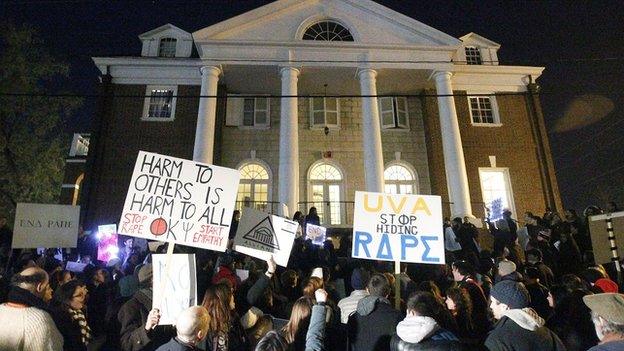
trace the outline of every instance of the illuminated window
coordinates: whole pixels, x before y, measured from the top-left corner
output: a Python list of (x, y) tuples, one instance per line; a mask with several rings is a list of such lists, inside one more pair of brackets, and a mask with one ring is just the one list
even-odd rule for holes
[(497, 106), (495, 96), (479, 96), (477, 97), (471, 96), (468, 97), (469, 103), (469, 108), (471, 119), (473, 125), (500, 125), (500, 119)]
[(418, 193), (417, 180), (414, 172), (404, 165), (399, 164), (395, 164), (386, 168), (384, 172), (384, 180), (385, 184), (384, 189), (385, 193), (390, 194), (411, 194)]
[(504, 209), (509, 209), (513, 213), (515, 213), (515, 208), (513, 200), (513, 195), (509, 176), (509, 172), (507, 168), (479, 168), (479, 172), (483, 201), (486, 207), (489, 211), (491, 221), (502, 218), (502, 213)]
[(310, 99), (310, 109), (311, 127), (338, 127), (340, 123), (339, 119), (340, 103), (339, 99), (335, 98), (316, 97)]
[(271, 187), (271, 177), (268, 168), (258, 162), (252, 162), (254, 161), (246, 163), (238, 169), (241, 176), (237, 198), (237, 209), (241, 209), (243, 207), (250, 207), (265, 211), (267, 210), (271, 195), (270, 193)]
[(177, 89), (177, 86), (147, 86), (143, 118), (144, 120), (157, 121), (169, 121), (174, 120)]
[(340, 24), (332, 21), (322, 21), (314, 24), (307, 28), (303, 35), (303, 40), (328, 41), (354, 41), (353, 37), (347, 28)]
[(408, 120), (407, 98), (403, 97), (381, 97), (379, 100), (379, 106), (381, 122), (382, 129), (409, 129)]
[(159, 46), (158, 56), (161, 57), (165, 57), (169, 58), (177, 56), (176, 55), (176, 49), (177, 39), (168, 37), (160, 39)]
[(465, 50), (466, 59), (466, 63), (469, 65), (481, 65), (482, 63), (481, 56), (479, 48), (475, 47), (466, 47)]
[(342, 200), (343, 194), (343, 177), (341, 171), (333, 165), (323, 161), (320, 161), (313, 165), (309, 172), (309, 187), (308, 200), (311, 206), (316, 207), (322, 225), (338, 225), (344, 223), (344, 204)]

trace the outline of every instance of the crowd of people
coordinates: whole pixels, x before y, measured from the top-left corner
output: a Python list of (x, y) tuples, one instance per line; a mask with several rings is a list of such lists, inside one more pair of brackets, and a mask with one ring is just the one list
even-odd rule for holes
[[(580, 350), (605, 351), (624, 350), (624, 295), (620, 294), (615, 261), (608, 265), (597, 265), (593, 260), (587, 217), (601, 210), (591, 206), (581, 217), (568, 210), (563, 217), (549, 210), (542, 216), (527, 212), (519, 223), (508, 210), (499, 220), (487, 220), (485, 228), (477, 228), (469, 218), (455, 218), (444, 222), (446, 264), (401, 264), (400, 274), (393, 274), (393, 262), (351, 259), (351, 237), (329, 238), (321, 247), (305, 239), (305, 233), (295, 240), (288, 267), (277, 267), (273, 259), (262, 261), (229, 250), (222, 253), (176, 245), (176, 253), (195, 253), (197, 269), (196, 284), (200, 303), (183, 311), (172, 326), (160, 324), (161, 312), (153, 304), (153, 277), (150, 251), (146, 244), (129, 237), (122, 240), (119, 257), (106, 262), (95, 260), (93, 238), (81, 233), (78, 248), (70, 252), (50, 249), (40, 254), (30, 250), (11, 250), (6, 223), (0, 223), (1, 262), (6, 269), (0, 280), (0, 350), (104, 350), (145, 351), (149, 350), (264, 351), (306, 350), (398, 351), (413, 350)], [(295, 214), (304, 229), (306, 223), (318, 223), (318, 216), (312, 209), (308, 215)], [(66, 261), (79, 261), (85, 266), (80, 272), (71, 272)], [(236, 273), (238, 268), (249, 272), (243, 281)], [(156, 251), (162, 253), (167, 249), (164, 243)], [(614, 203), (609, 211), (618, 210)]]

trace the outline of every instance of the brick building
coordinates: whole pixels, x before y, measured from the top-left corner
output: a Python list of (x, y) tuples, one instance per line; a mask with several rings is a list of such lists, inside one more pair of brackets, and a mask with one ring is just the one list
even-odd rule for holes
[(144, 45), (140, 57), (94, 57), (94, 62), (102, 73), (97, 114), (91, 140), (86, 183), (81, 199), (87, 227), (118, 221), (138, 150), (145, 150), (239, 169), (242, 176), (237, 206), (246, 204), (269, 211), (278, 211), (279, 203), (304, 212), (316, 205), (326, 226), (348, 227), (352, 221), (354, 191), (359, 190), (442, 195), (444, 215), (484, 217), (484, 205), (496, 214), (506, 207), (517, 213), (561, 207), (535, 81), (544, 69), (540, 67), (508, 66), (498, 63), (497, 53), (500, 45), (472, 32), (458, 39), (369, 0), (313, 1), (280, 0), (192, 33), (168, 24), (138, 36)]

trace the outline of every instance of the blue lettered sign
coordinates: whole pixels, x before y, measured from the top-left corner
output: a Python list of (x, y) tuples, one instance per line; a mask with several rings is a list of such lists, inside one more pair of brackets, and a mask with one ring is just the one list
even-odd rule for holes
[(365, 259), (435, 264), (444, 264), (444, 245), (441, 200), (440, 196), (420, 195), (403, 195), (366, 192), (356, 192), (355, 199), (353, 234), (352, 257)]

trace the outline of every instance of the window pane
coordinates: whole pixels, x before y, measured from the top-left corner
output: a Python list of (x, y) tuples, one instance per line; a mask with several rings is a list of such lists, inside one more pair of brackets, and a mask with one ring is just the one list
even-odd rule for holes
[(174, 38), (163, 38), (160, 40), (159, 47), (159, 51), (158, 56), (161, 57), (175, 57), (176, 51), (176, 46), (177, 40)]
[(249, 112), (250, 111), (245, 111), (243, 114), (243, 125), (246, 126), (252, 126), (254, 125), (253, 118), (254, 120), (254, 116), (253, 111)]
[(342, 180), (342, 176), (338, 169), (333, 166), (329, 164), (322, 163), (315, 166), (310, 172), (310, 179), (315, 180)]
[(480, 171), (481, 184), (483, 195), (483, 200), (485, 203), (486, 207), (490, 209), (490, 213), (491, 219), (495, 219), (502, 218), (502, 209), (510, 207), (510, 197), (511, 193), (507, 186), (508, 180), (505, 171), (485, 170)]
[(326, 103), (325, 101), (326, 107), (326, 109), (329, 111), (337, 111), (337, 98), (326, 98)]
[(151, 95), (149, 104), (148, 117), (157, 118), (171, 118), (171, 108), (173, 97), (173, 90), (169, 90), (153, 89), (150, 94)]
[(256, 109), (259, 110), (266, 110), (267, 108), (267, 98), (257, 98), (256, 101)]
[(257, 111), (255, 116), (256, 118), (256, 124), (263, 125), (267, 124), (267, 115), (266, 111)]
[(382, 125), (385, 127), (394, 127), (394, 115), (392, 111), (388, 112), (383, 112), (382, 115)]
[(341, 214), (340, 191), (340, 185), (329, 185), (328, 188), (329, 197), (330, 205), (330, 219), (332, 220), (329, 222), (333, 225), (340, 224), (341, 222)]
[(324, 125), (325, 123), (325, 116), (323, 111), (319, 111), (321, 112), (314, 112), (313, 117), (313, 124), (316, 125)]
[(392, 98), (384, 97), (379, 99), (381, 106), (381, 110), (384, 111), (392, 111), (393, 108), (392, 103)]
[(324, 103), (323, 98), (312, 98), (313, 102), (313, 110), (316, 111), (320, 111), (324, 110)]
[(329, 125), (337, 125), (338, 123), (338, 116), (337, 112), (327, 112), (326, 115), (326, 124)]
[(398, 114), (398, 125), (401, 127), (407, 127), (407, 114), (404, 112), (399, 111)]
[(254, 99), (252, 98), (245, 98), (244, 101), (244, 111), (247, 112), (253, 112), (254, 110)]
[(396, 99), (397, 103), (397, 109), (400, 111), (407, 111), (406, 100), (404, 97), (399, 97)]

